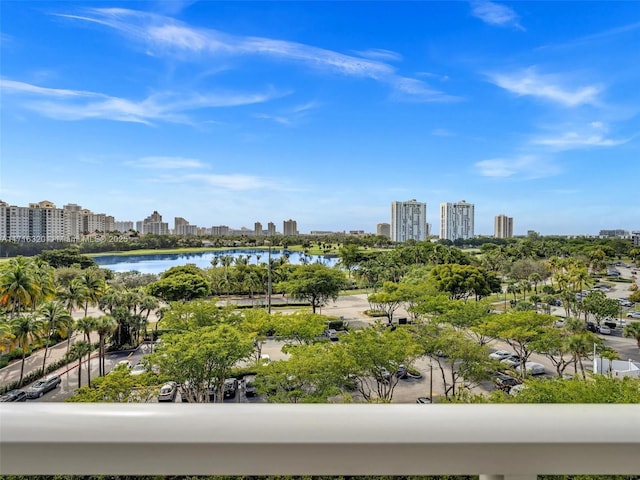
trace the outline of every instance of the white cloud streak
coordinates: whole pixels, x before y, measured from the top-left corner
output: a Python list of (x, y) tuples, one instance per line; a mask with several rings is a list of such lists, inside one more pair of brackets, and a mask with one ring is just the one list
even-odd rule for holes
[(400, 60), (399, 56), (393, 52), (377, 49), (361, 52), (359, 57), (296, 42), (261, 37), (239, 36), (211, 29), (195, 28), (173, 19), (155, 14), (118, 8), (92, 8), (83, 15), (60, 14), (61, 17), (95, 23), (109, 27), (141, 43), (149, 54), (161, 57), (166, 56), (188, 60), (214, 57), (259, 56), (301, 64), (309, 68), (323, 71), (334, 74), (371, 79), (388, 85), (395, 89), (406, 99), (410, 97), (418, 101), (449, 101), (455, 98), (430, 88), (420, 80), (402, 77), (396, 73), (396, 69), (382, 60)]
[(514, 10), (504, 5), (489, 1), (483, 0), (471, 1), (472, 15), (486, 23), (493, 26), (517, 28), (517, 29), (524, 30), (524, 29), (519, 22), (519, 17)]
[(125, 165), (142, 168), (155, 169), (192, 169), (207, 168), (208, 165), (199, 160), (195, 159), (180, 157), (148, 156), (150, 157), (144, 157), (133, 161), (125, 162)]
[(159, 92), (138, 101), (106, 95), (101, 93), (76, 90), (49, 88), (1, 78), (0, 85), (4, 93), (25, 96), (30, 99), (21, 104), (32, 110), (52, 118), (63, 120), (103, 119), (139, 123), (150, 125), (157, 121), (188, 124), (192, 122), (185, 113), (200, 109), (231, 107), (262, 103), (285, 95), (272, 90), (257, 93), (220, 92), (216, 93), (193, 93)]
[(489, 77), (492, 83), (510, 92), (520, 96), (532, 96), (556, 103), (568, 107), (575, 107), (588, 104), (597, 104), (599, 95), (603, 90), (601, 86), (591, 85), (576, 87), (568, 87), (561, 84), (567, 82), (555, 75), (546, 75), (538, 74), (533, 67), (520, 72), (508, 74), (490, 74)]
[(555, 150), (566, 150), (595, 147), (614, 147), (629, 142), (632, 138), (620, 139), (605, 138), (602, 134), (595, 133), (591, 134), (586, 134), (575, 132), (566, 132), (559, 136), (555, 137), (537, 138), (532, 140), (533, 144), (545, 146), (549, 147)]
[(545, 177), (557, 174), (559, 171), (557, 167), (549, 163), (546, 159), (533, 155), (520, 155), (513, 158), (494, 158), (480, 161), (475, 163), (476, 168), (482, 176), (501, 178), (516, 178), (533, 179)]

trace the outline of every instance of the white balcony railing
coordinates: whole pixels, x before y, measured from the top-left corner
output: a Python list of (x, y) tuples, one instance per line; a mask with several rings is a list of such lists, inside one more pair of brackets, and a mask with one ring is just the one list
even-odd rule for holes
[(397, 475), (480, 474), (485, 478), (534, 478), (538, 474), (640, 474), (640, 405), (397, 405), (153, 404), (78, 404), (28, 403), (24, 404), (5, 404), (0, 407), (0, 473), (32, 475), (42, 474), (259, 475)]

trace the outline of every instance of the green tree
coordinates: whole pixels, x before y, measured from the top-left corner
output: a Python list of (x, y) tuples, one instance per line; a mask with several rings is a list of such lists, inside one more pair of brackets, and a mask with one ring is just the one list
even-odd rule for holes
[(638, 348), (640, 349), (640, 322), (633, 322), (625, 326), (623, 330), (623, 335), (626, 337), (633, 338), (636, 340)]
[(346, 280), (343, 273), (339, 270), (327, 267), (321, 264), (299, 265), (291, 274), (289, 280), (277, 283), (276, 288), (285, 292), (294, 298), (304, 300), (309, 302), (312, 308), (313, 313), (316, 313), (316, 309), (330, 299), (336, 300), (340, 291), (346, 284)]
[(78, 388), (82, 387), (81, 386), (82, 368), (82, 361), (85, 355), (90, 354), (92, 349), (90, 343), (84, 340), (81, 340), (76, 342), (71, 346), (70, 355), (75, 356), (78, 360)]
[(89, 402), (94, 403), (98, 402), (111, 403), (146, 403), (157, 397), (159, 387), (157, 384), (157, 379), (147, 374), (132, 376), (129, 370), (126, 366), (118, 366), (107, 375), (96, 379), (91, 386), (79, 387), (73, 396), (67, 398), (65, 402)]
[(526, 374), (525, 364), (534, 351), (533, 347), (543, 334), (554, 324), (555, 320), (553, 316), (538, 313), (534, 311), (511, 311), (508, 313), (494, 315), (486, 322), (481, 326), (483, 333), (493, 336), (497, 338), (501, 338), (509, 344), (520, 358), (520, 370), (524, 376)]
[(361, 330), (352, 331), (341, 337), (350, 360), (350, 364), (355, 365), (354, 380), (357, 388), (367, 402), (376, 402), (387, 403), (391, 402), (395, 388), (399, 380), (397, 373), (400, 365), (409, 367), (421, 352), (421, 347), (411, 333), (406, 328), (387, 328), (383, 325), (378, 324)]
[(252, 337), (235, 326), (223, 324), (214, 326), (209, 326), (178, 333), (170, 333), (163, 335), (163, 341), (151, 358), (152, 362), (158, 364), (163, 373), (181, 384), (182, 390), (189, 402), (203, 403), (208, 401), (210, 387), (215, 389), (217, 401), (222, 402), (224, 382), (233, 366), (242, 360), (249, 358), (254, 346)]
[[(91, 316), (85, 316), (77, 320), (75, 327), (76, 331), (81, 331), (84, 335), (86, 343), (91, 347), (91, 334), (96, 328), (96, 318)], [(91, 354), (92, 350), (90, 350), (87, 359), (87, 366), (88, 386), (91, 386), (91, 377), (90, 372)]]
[(106, 374), (105, 367), (105, 340), (107, 336), (111, 334), (117, 329), (118, 323), (111, 315), (104, 315), (97, 318), (95, 324), (95, 330), (99, 337), (99, 375), (102, 376)]
[(45, 372), (46, 363), (50, 340), (53, 333), (57, 333), (61, 335), (67, 334), (71, 324), (73, 323), (73, 320), (63, 305), (59, 302), (50, 301), (42, 305), (39, 309), (39, 315), (43, 323), (44, 332), (46, 336), (45, 344), (45, 348), (43, 356), (42, 371)]
[(273, 327), (275, 335), (282, 338), (286, 341), (290, 341), (302, 344), (310, 344), (316, 342), (318, 338), (326, 329), (329, 319), (328, 317), (311, 312), (303, 310), (287, 314), (277, 313), (272, 315), (270, 321)]
[(178, 273), (159, 280), (148, 285), (147, 288), (149, 293), (168, 302), (179, 301), (187, 301), (208, 296), (211, 291), (211, 287), (207, 279), (202, 276), (188, 273)]
[(494, 273), (488, 272), (481, 268), (469, 265), (447, 264), (437, 265), (431, 270), (431, 278), (439, 291), (448, 293), (451, 299), (466, 299), (474, 295), (476, 300), (501, 290), (500, 282)]
[(22, 385), (22, 381), (24, 376), (24, 367), (26, 354), (32, 344), (36, 344), (41, 340), (44, 324), (42, 320), (32, 314), (24, 314), (10, 320), (9, 323), (14, 345), (21, 349), (22, 353), (22, 358), (20, 376), (18, 385)]
[(0, 306), (6, 308), (9, 312), (11, 317), (13, 318), (19, 315), (23, 309), (34, 307), (37, 302), (42, 289), (35, 272), (34, 261), (25, 257), (12, 258), (0, 270)]

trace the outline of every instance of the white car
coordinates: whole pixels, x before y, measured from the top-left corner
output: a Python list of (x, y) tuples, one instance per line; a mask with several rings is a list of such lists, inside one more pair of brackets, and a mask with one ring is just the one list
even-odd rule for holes
[(599, 329), (599, 333), (603, 335), (611, 335), (611, 329), (609, 326), (602, 324), (604, 325), (600, 325)]
[(116, 368), (122, 365), (124, 365), (127, 369), (131, 369), (132, 367), (132, 365), (130, 361), (128, 360), (120, 360), (122, 361), (118, 361), (116, 365)]
[(640, 311), (631, 311), (626, 314), (627, 317), (632, 318), (640, 319)]
[[(534, 362), (525, 362), (525, 370), (527, 374), (534, 375), (541, 375), (546, 373), (546, 369), (542, 364)], [(516, 371), (520, 372), (522, 368), (518, 365), (516, 368)]]
[(513, 352), (505, 351), (507, 350), (498, 350), (494, 352), (490, 354), (489, 353), (489, 358), (499, 360), (509, 357), (513, 355)]
[(145, 365), (141, 363), (138, 363), (131, 369), (130, 374), (135, 376), (136, 375), (140, 375), (144, 373), (146, 373), (147, 370)]

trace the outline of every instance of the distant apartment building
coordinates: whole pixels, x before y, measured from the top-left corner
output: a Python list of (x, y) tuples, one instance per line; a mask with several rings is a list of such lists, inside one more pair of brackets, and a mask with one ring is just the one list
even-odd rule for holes
[(382, 236), (387, 238), (391, 238), (391, 225), (388, 223), (378, 223), (376, 229), (376, 233), (378, 236)]
[(599, 235), (600, 237), (611, 238), (628, 238), (630, 234), (629, 231), (628, 231), (621, 229), (616, 229), (612, 230), (600, 230)]
[(80, 211), (81, 217), (81, 224), (82, 232), (86, 234), (110, 232), (115, 230), (115, 222), (114, 217), (102, 213), (100, 214), (95, 214), (86, 208)]
[(640, 247), (640, 231), (632, 231), (631, 234), (632, 246), (635, 247)]
[(198, 229), (197, 225), (192, 225), (185, 219), (181, 217), (174, 217), (174, 229), (173, 234), (181, 236), (198, 235)]
[(162, 216), (155, 210), (150, 216), (146, 218), (141, 222), (137, 222), (137, 226), (141, 227), (137, 230), (141, 233), (146, 234), (165, 235), (169, 234), (169, 230), (168, 223), (162, 221)]
[(391, 213), (390, 236), (391, 240), (397, 242), (404, 242), (411, 239), (418, 241), (423, 241), (427, 239), (427, 224), (426, 220), (427, 212), (427, 204), (413, 199), (408, 201), (395, 201), (391, 203)]
[(509, 217), (503, 214), (495, 216), (494, 223), (494, 238), (513, 238), (513, 217)]
[(254, 225), (254, 235), (257, 236), (262, 236), (264, 235), (263, 228), (261, 222), (255, 222)]
[(124, 233), (134, 229), (134, 222), (132, 221), (115, 221), (114, 224), (114, 231)]
[(440, 239), (444, 239), (454, 241), (458, 239), (466, 240), (474, 237), (474, 205), (466, 202), (464, 199), (459, 202), (453, 203), (440, 203)]
[(297, 222), (294, 220), (290, 219), (283, 222), (283, 235), (286, 236), (297, 236), (298, 234), (297, 226)]
[(273, 222), (269, 222), (267, 226), (267, 236), (272, 236), (276, 235), (276, 227), (274, 223)]
[(62, 209), (57, 208), (52, 202), (46, 201), (29, 204), (29, 213), (30, 235), (34, 241), (41, 242), (65, 241), (64, 222), (64, 214)]
[(211, 233), (209, 233), (213, 236), (225, 236), (229, 235), (230, 227), (225, 225), (220, 225), (218, 226), (212, 226), (211, 229)]

